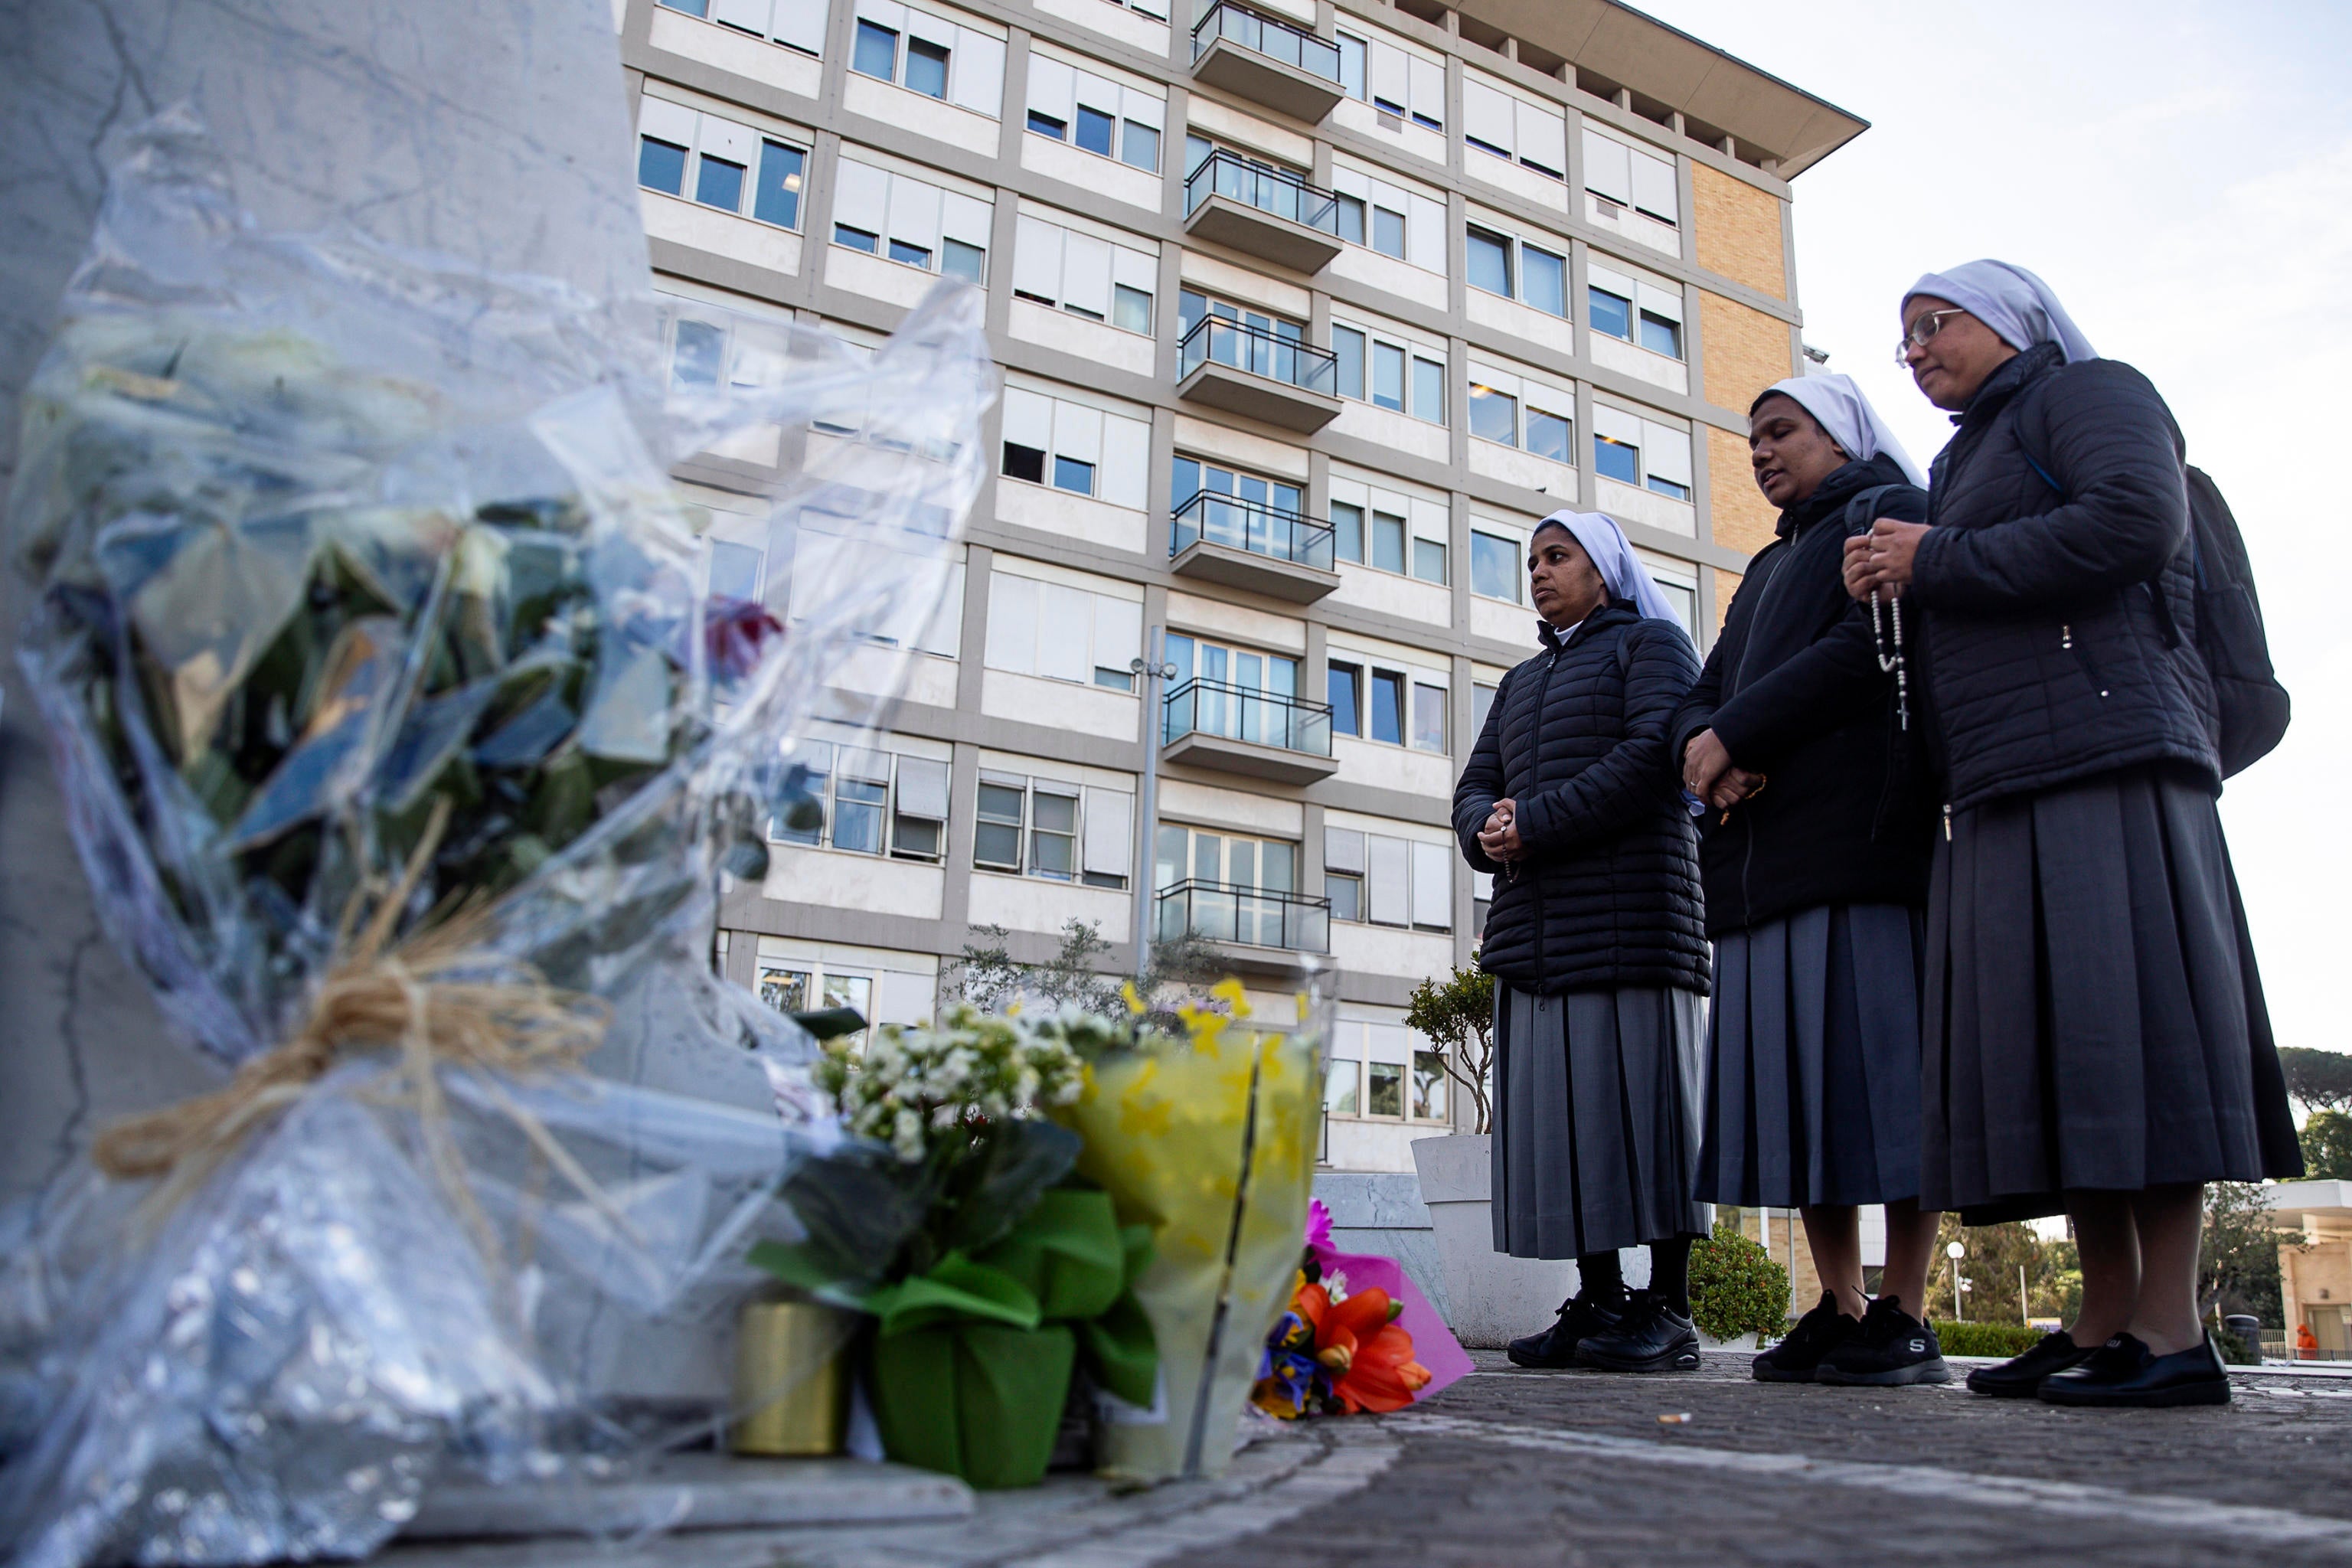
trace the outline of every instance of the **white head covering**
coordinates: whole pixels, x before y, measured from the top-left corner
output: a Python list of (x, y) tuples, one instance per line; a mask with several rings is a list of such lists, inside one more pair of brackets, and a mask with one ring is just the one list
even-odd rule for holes
[(1979, 258), (1944, 272), (1925, 274), (1905, 295), (1905, 301), (1922, 294), (1943, 299), (1972, 314), (2021, 353), (2044, 342), (2059, 343), (2069, 363), (2098, 356), (2045, 282), (2028, 269), (1998, 260)]
[(1775, 384), (1758, 398), (1780, 394), (1804, 407), (1849, 458), (1864, 461), (1884, 453), (1895, 462), (1911, 486), (1925, 489), (1927, 482), (1894, 434), (1852, 378), (1843, 374), (1832, 373), (1792, 377)]
[(1606, 514), (1559, 510), (1545, 517), (1536, 528), (1556, 523), (1565, 527), (1577, 540), (1593, 562), (1611, 597), (1631, 600), (1643, 616), (1668, 622), (1689, 636), (1680, 616), (1673, 609), (1625, 537), (1619, 524)]

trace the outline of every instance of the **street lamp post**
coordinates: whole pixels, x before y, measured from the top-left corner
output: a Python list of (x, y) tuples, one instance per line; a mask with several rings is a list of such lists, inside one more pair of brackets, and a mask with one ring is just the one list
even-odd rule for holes
[(1176, 666), (1164, 658), (1163, 627), (1150, 626), (1147, 637), (1148, 658), (1138, 658), (1130, 661), (1130, 669), (1139, 680), (1144, 717), (1144, 765), (1140, 795), (1134, 927), (1136, 978), (1139, 984), (1148, 978), (1153, 917), (1153, 883), (1156, 871), (1156, 800), (1163, 716), (1158, 698), (1160, 687), (1177, 675)]
[(1950, 1262), (1953, 1282), (1955, 1321), (1965, 1321), (1965, 1314), (1961, 1296), (1961, 1281), (1958, 1270), (1959, 1261), (1964, 1255), (1965, 1248), (1960, 1241), (1955, 1240), (1947, 1245), (1947, 1255)]

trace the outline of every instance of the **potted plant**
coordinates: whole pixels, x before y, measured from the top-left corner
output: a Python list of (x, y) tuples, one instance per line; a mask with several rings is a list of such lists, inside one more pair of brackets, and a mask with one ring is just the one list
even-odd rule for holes
[(1421, 984), (1410, 997), (1405, 1021), (1439, 1048), (1449, 1075), (1467, 1092), (1475, 1118), (1473, 1132), (1420, 1139), (1412, 1143), (1423, 1200), (1429, 1209), (1444, 1282), (1448, 1326), (1464, 1345), (1496, 1349), (1545, 1323), (1576, 1287), (1573, 1261), (1517, 1258), (1495, 1250), (1490, 1210), (1494, 979), (1473, 965)]
[(1779, 1335), (1785, 1329), (1791, 1297), (1789, 1272), (1757, 1242), (1740, 1233), (1732, 1220), (1719, 1216), (1711, 1236), (1694, 1245), (1688, 1267), (1694, 1323), (1709, 1343), (1725, 1348), (1754, 1348), (1764, 1336)]

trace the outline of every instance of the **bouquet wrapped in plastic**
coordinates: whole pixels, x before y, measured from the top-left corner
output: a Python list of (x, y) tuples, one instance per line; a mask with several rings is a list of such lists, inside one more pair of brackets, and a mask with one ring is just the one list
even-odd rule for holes
[[(979, 421), (994, 389), (974, 293), (943, 287), (870, 362), (788, 324), (738, 322), (728, 375), (660, 374), (667, 328), (652, 300), (588, 301), (545, 279), (487, 275), (433, 257), (253, 231), (199, 127), (169, 114), (131, 137), (91, 249), (29, 390), (10, 513), (13, 561), (39, 591), (19, 652), (51, 736), (74, 833), (106, 926), (194, 1045), (233, 1070), (222, 1089), (107, 1131), (90, 1180), (0, 1264), (0, 1357), (15, 1446), (0, 1473), (0, 1543), (26, 1563), (246, 1562), (364, 1554), (408, 1520), (435, 1476), (579, 1477), (720, 1418), (733, 1304), (757, 1286), (748, 1246), (802, 1234), (777, 1189), (830, 1129), (780, 1122), (771, 1088), (814, 1051), (801, 1030), (709, 973), (709, 931), (721, 873), (758, 874), (771, 818), (807, 809), (789, 741), (820, 703), (854, 721), (835, 677), (937, 603), (979, 475)], [(716, 601), (670, 464), (773, 434), (806, 455), (767, 482), (764, 567), (756, 598)]]

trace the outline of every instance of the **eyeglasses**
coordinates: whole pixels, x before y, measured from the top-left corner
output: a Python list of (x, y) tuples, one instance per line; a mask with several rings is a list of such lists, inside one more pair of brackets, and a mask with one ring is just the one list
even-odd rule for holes
[(1943, 319), (1951, 316), (1968, 314), (1961, 307), (1924, 312), (1906, 331), (1895, 352), (1895, 360), (1897, 366), (1908, 368), (1908, 353), (1915, 348), (1923, 348), (1939, 332)]

